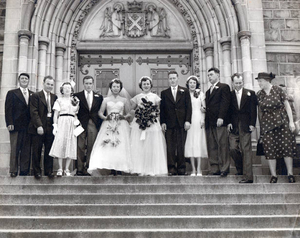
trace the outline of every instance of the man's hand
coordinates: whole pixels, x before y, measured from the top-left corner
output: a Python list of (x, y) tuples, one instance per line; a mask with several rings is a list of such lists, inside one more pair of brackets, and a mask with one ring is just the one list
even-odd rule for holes
[(223, 119), (219, 118), (217, 120), (217, 127), (221, 127), (223, 124)]
[(37, 131), (38, 135), (43, 135), (44, 133), (43, 127), (41, 126), (37, 128)]
[(161, 126), (163, 131), (166, 132), (167, 128), (167, 126), (164, 122)]
[(191, 125), (189, 121), (188, 123), (187, 120), (184, 125), (184, 128), (186, 131), (189, 130)]
[(255, 127), (251, 125), (249, 127), (249, 131), (253, 132), (255, 129)]
[(228, 132), (231, 132), (233, 128), (232, 124), (228, 124), (227, 128)]
[(14, 129), (14, 125), (8, 125), (7, 127), (8, 131), (13, 131)]

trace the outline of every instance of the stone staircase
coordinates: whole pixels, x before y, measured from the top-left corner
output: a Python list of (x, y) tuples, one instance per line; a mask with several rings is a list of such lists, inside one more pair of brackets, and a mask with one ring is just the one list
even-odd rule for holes
[(297, 184), (288, 184), (286, 176), (279, 176), (278, 184), (269, 184), (270, 176), (255, 176), (255, 184), (238, 184), (241, 177), (230, 175), (226, 178), (215, 176), (192, 177), (188, 176), (160, 177), (117, 176), (87, 177), (64, 177), (51, 180), (45, 177), (38, 181), (31, 177), (23, 177), (11, 178), (7, 176), (0, 176), (0, 237), (10, 238), (14, 237), (31, 238), (70, 238), (76, 237), (92, 238), (96, 237), (107, 238), (192, 238), (199, 237), (203, 238), (244, 237), (300, 237), (300, 176), (296, 176)]

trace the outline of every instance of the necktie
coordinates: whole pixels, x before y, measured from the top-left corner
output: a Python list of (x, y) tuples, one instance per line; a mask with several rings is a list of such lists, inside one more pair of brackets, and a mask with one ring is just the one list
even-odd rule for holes
[(237, 101), (238, 107), (240, 110), (240, 101), (241, 103), (240, 91), (237, 91), (236, 95), (237, 97)]
[(28, 103), (28, 97), (27, 90), (25, 89), (23, 89), (23, 93), (26, 103), (27, 105)]
[(51, 113), (51, 105), (50, 94), (51, 93), (47, 92), (47, 100), (46, 104), (47, 102), (47, 107), (48, 113)]
[(91, 97), (91, 92), (87, 92), (87, 101), (89, 109), (90, 111), (91, 107), (91, 100), (90, 95)]
[(211, 94), (214, 88), (214, 85), (211, 85), (210, 90), (210, 94)]
[(176, 100), (176, 87), (174, 87), (172, 88), (172, 92), (173, 96), (175, 102)]

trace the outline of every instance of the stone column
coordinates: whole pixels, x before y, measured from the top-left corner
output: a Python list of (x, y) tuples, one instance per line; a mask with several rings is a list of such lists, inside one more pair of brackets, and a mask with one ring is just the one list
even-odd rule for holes
[(47, 51), (49, 44), (50, 40), (46, 37), (39, 37), (39, 41), (38, 58), (38, 75), (37, 86), (37, 90), (41, 90), (43, 87), (43, 80), (46, 75), (46, 65)]
[(18, 32), (19, 40), (19, 56), (18, 69), (18, 73), (26, 72), (28, 71), (27, 69), (28, 51), (29, 42), (32, 36), (32, 34), (30, 31), (26, 30), (21, 30)]
[(248, 31), (240, 31), (238, 34), (238, 36), (240, 40), (241, 45), (242, 61), (243, 74), (244, 82), (244, 87), (246, 88), (253, 89), (252, 74), (252, 66), (250, 48), (250, 39), (251, 33)]
[[(207, 75), (207, 70), (208, 70), (213, 67), (214, 57), (214, 44), (212, 43), (208, 43), (204, 45), (203, 44), (203, 49), (205, 53), (206, 70), (205, 75)], [(205, 92), (209, 86), (208, 85), (207, 77), (204, 77), (203, 81), (202, 81), (204, 85), (201, 85), (201, 88), (203, 88)]]
[(225, 81), (223, 81), (229, 85), (231, 85), (231, 37), (224, 37), (220, 39), (221, 47), (222, 45), (223, 57), (223, 65), (224, 71), (223, 73)]
[(63, 82), (65, 81), (63, 77), (64, 59), (64, 52), (66, 49), (66, 45), (62, 43), (56, 43), (56, 56), (55, 73), (55, 81), (56, 79), (55, 86), (55, 93), (59, 93), (59, 90), (62, 83)]

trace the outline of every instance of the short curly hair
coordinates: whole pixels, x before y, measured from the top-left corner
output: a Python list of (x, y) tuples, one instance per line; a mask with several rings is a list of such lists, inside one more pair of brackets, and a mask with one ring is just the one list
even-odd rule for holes
[(122, 81), (117, 78), (116, 78), (112, 80), (111, 81), (109, 84), (109, 88), (112, 89), (113, 82), (114, 83), (120, 84), (120, 92), (122, 90), (123, 86), (123, 85)]
[(71, 87), (71, 92), (73, 95), (74, 91), (74, 90), (72, 86), (70, 82), (65, 82), (61, 85), (60, 89), (60, 93), (63, 95), (64, 94), (63, 91), (63, 86), (68, 85), (70, 85)]
[(199, 89), (200, 88), (200, 84), (197, 78), (198, 77), (194, 77), (192, 76), (190, 77), (189, 78), (187, 82), (186, 81), (186, 86), (189, 90), (189, 85), (188, 85), (191, 79), (192, 80), (196, 81), (196, 89)]
[(152, 80), (149, 79), (149, 77), (142, 77), (139, 83), (140, 90), (141, 88), (143, 91), (142, 86), (142, 82), (144, 82), (149, 81), (152, 89), (153, 85)]

